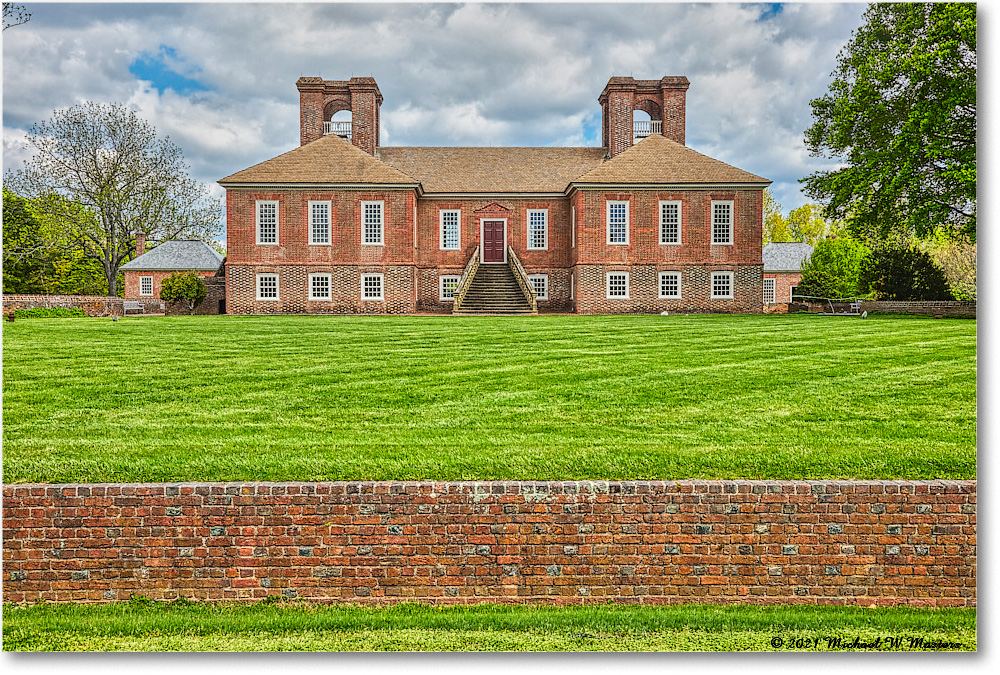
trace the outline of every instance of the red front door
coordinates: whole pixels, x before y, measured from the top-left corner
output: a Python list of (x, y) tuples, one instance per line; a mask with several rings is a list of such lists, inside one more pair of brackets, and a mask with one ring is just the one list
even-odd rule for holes
[(487, 220), (483, 222), (483, 238), (482, 242), (483, 250), (483, 262), (488, 263), (500, 263), (504, 262), (504, 234), (505, 222), (501, 220)]

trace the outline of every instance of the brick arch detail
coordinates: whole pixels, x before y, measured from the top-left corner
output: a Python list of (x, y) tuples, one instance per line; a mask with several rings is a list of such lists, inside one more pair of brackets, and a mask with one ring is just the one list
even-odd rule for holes
[(324, 98), (323, 121), (330, 121), (335, 113), (346, 110), (351, 112), (352, 108), (350, 96), (340, 95), (330, 96)]
[(658, 121), (663, 121), (662, 109), (661, 104), (652, 99), (645, 98), (637, 100), (634, 106), (634, 110), (639, 110), (648, 113), (651, 120)]

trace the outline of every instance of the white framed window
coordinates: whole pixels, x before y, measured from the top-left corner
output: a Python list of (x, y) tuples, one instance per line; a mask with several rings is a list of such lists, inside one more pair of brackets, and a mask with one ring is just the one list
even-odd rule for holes
[(439, 278), (439, 298), (441, 302), (454, 301), (454, 296), (457, 291), (460, 275), (441, 275)]
[(277, 245), (279, 241), (278, 237), (279, 219), (279, 202), (275, 200), (258, 200), (256, 203), (256, 245)]
[(528, 279), (531, 284), (537, 300), (548, 300), (548, 274), (535, 274), (533, 275), (528, 275)]
[(789, 302), (793, 302), (794, 301), (794, 297), (797, 293), (797, 286), (792, 285), (794, 286), (790, 286), (790, 289)]
[(575, 248), (576, 242), (576, 210), (575, 205), (571, 207), (571, 248)]
[(361, 286), (362, 300), (371, 301), (380, 301), (384, 300), (384, 274), (362, 274), (361, 279)]
[(527, 209), (528, 231), (528, 235), (527, 250), (547, 250), (548, 214), (548, 209)]
[(733, 244), (733, 212), (734, 204), (733, 200), (711, 200), (712, 222), (712, 244), (729, 245)]
[(455, 250), (460, 249), (460, 228), (461, 214), (460, 210), (440, 210), (440, 250)]
[(669, 201), (660, 201), (659, 204), (660, 231), (659, 240), (660, 245), (681, 245), (681, 201), (677, 200), (671, 200)]
[(153, 276), (140, 276), (140, 288), (139, 292), (140, 296), (153, 296)]
[(259, 301), (274, 301), (279, 300), (279, 278), (277, 273), (262, 273), (256, 275), (256, 299)]
[(629, 245), (629, 201), (607, 201), (607, 243), (610, 245)]
[(711, 276), (711, 297), (714, 299), (729, 299), (733, 298), (733, 272), (713, 272)]
[(663, 271), (658, 273), (659, 298), (664, 299), (681, 299), (681, 273), (676, 271)]
[(309, 201), (309, 245), (329, 245), (331, 242), (331, 201)]
[(362, 244), (367, 245), (384, 245), (384, 201), (361, 201), (362, 221)]
[(609, 299), (629, 299), (629, 272), (608, 272), (606, 275), (606, 297)]
[(311, 273), (309, 276), (309, 300), (332, 300), (332, 295), (331, 274), (327, 273)]
[(772, 304), (776, 302), (775, 278), (765, 278), (763, 281), (763, 304)]

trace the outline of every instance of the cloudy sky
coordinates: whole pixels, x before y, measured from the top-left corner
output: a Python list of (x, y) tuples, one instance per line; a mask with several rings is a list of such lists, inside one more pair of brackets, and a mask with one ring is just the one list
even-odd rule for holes
[(810, 124), (809, 100), (825, 93), (838, 52), (861, 21), (864, 4), (155, 4), (52, 4), (25, 2), (31, 21), (3, 32), (3, 168), (17, 168), (25, 157), (24, 132), (31, 124), (48, 118), (54, 110), (86, 101), (125, 102), (182, 148), (195, 177), (207, 183), (298, 146), (298, 76), (334, 79), (373, 75), (383, 94), (383, 145), (527, 145), (600, 146), (599, 93), (612, 74), (648, 79), (685, 74), (689, 79), (687, 141), (696, 150), (774, 180), (773, 190), (786, 211), (805, 202), (797, 179), (832, 163), (807, 155), (802, 134)]

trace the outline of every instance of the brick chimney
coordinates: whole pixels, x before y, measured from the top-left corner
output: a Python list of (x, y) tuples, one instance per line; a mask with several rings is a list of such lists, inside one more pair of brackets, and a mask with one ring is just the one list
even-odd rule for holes
[(660, 122), (662, 135), (681, 144), (685, 143), (686, 92), (690, 83), (685, 76), (666, 76), (658, 80), (636, 80), (631, 77), (612, 77), (598, 98), (602, 108), (603, 145), (608, 149), (610, 156), (615, 156), (633, 145), (635, 130), (633, 122), (633, 111), (640, 110), (647, 112), (653, 124)]
[(353, 144), (373, 156), (379, 144), (379, 114), (382, 96), (374, 79), (369, 77), (355, 77), (347, 81), (327, 81), (317, 77), (300, 77), (296, 83), (300, 96), (300, 141), (302, 146), (320, 138), (325, 134), (324, 126), (338, 112), (350, 109), (352, 116), (349, 130), (339, 129), (332, 131), (340, 135), (348, 134)]
[(135, 243), (136, 257), (143, 255), (146, 251), (145, 233), (138, 230), (135, 234)]

